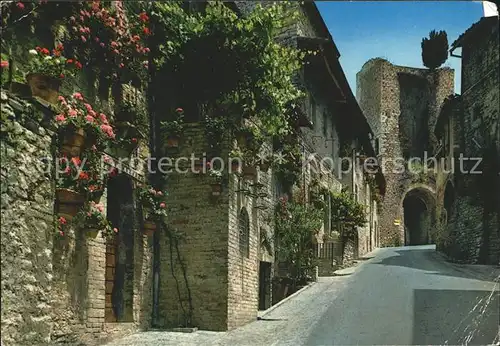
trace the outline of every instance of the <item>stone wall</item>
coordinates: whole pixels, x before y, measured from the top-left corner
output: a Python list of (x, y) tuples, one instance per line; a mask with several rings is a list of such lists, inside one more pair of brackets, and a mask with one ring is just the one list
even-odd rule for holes
[[(439, 69), (432, 73), (428, 70), (394, 65), (383, 59), (378, 58), (368, 61), (357, 75), (357, 97), (361, 107), (374, 131), (375, 139), (379, 144), (379, 159), (387, 184), (387, 188), (379, 221), (381, 245), (386, 246), (404, 244), (405, 240), (404, 231), (404, 219), (402, 202), (409, 187), (418, 182), (420, 178), (404, 169), (403, 158), (414, 157), (424, 157), (423, 151), (429, 151), (428, 157), (432, 157), (433, 151), (436, 147), (436, 140), (434, 136), (434, 128), (442, 103), (446, 97), (453, 93), (454, 71), (447, 68)], [(428, 190), (435, 190), (435, 184), (430, 173), (429, 179), (425, 179), (429, 186)], [(400, 220), (399, 225), (394, 220)], [(400, 161), (395, 161), (398, 157)]]
[[(48, 160), (47, 166), (42, 164), (42, 158), (53, 159), (53, 133), (48, 127), (54, 113), (37, 102), (26, 102), (2, 91), (2, 113), (10, 116), (11, 120), (2, 124), (2, 227), (2, 345), (40, 345), (62, 342), (92, 344), (104, 338), (113, 337), (115, 333), (124, 334), (149, 327), (150, 305), (150, 249), (140, 233), (134, 230), (133, 264), (133, 275), (128, 278), (133, 289), (132, 307), (133, 316), (126, 325), (119, 323), (105, 324), (105, 293), (106, 243), (99, 235), (96, 239), (89, 238), (79, 229), (68, 228), (63, 236), (56, 232), (54, 201), (54, 173)], [(101, 198), (105, 205), (106, 194)]]
[[(498, 42), (499, 35), (498, 18), (483, 18), (460, 37), (462, 49), (462, 74), (460, 103), (459, 112), (451, 115), (454, 136), (457, 149), (446, 156), (457, 161), (459, 152), (466, 158), (482, 157), (482, 163), (477, 169), (482, 171), (481, 175), (455, 171), (451, 178), (452, 185), (446, 180), (441, 180), (439, 186), (439, 194), (443, 196), (443, 202), (438, 208), (441, 214), (445, 213), (444, 199), (447, 188), (453, 193), (449, 212), (440, 228), (441, 234), (439, 248), (453, 260), (471, 263), (485, 263), (496, 264), (500, 263), (500, 212), (497, 192), (500, 188), (500, 149), (499, 76), (498, 65), (499, 61)], [(471, 170), (476, 162), (470, 161), (464, 165), (467, 170)]]

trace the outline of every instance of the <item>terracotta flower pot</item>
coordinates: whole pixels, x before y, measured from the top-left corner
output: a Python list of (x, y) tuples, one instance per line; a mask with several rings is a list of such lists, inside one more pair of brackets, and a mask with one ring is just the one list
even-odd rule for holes
[(168, 136), (167, 139), (167, 147), (172, 148), (178, 148), (179, 144), (179, 137), (177, 136)]
[(143, 234), (148, 236), (152, 236), (156, 230), (156, 223), (150, 220), (145, 220), (143, 226)]
[(61, 81), (59, 79), (49, 76), (37, 73), (31, 73), (33, 74), (28, 74), (26, 78), (29, 86), (30, 86), (32, 95), (39, 97), (44, 100), (52, 104), (57, 103), (59, 94), (59, 89), (61, 85)]
[(231, 173), (238, 173), (240, 172), (240, 168), (241, 168), (239, 163), (233, 161), (231, 164)]
[(56, 189), (56, 197), (58, 208), (58, 214), (65, 217), (66, 219), (71, 220), (80, 210), (83, 206), (85, 199), (84, 195), (69, 189)]
[(86, 134), (85, 130), (80, 128), (78, 129), (71, 129), (67, 128), (62, 134), (63, 138), (62, 140), (61, 153), (67, 154), (73, 156), (79, 156), (82, 150), (85, 145)]
[(87, 228), (85, 231), (87, 237), (95, 239), (97, 236), (99, 232), (99, 230), (95, 228)]
[(211, 185), (212, 191), (212, 195), (214, 196), (218, 196), (220, 195), (222, 191), (222, 187), (221, 183), (212, 183)]
[(243, 175), (245, 179), (249, 180), (253, 180), (255, 178), (257, 171), (256, 173), (256, 168), (252, 166), (244, 166), (243, 169)]

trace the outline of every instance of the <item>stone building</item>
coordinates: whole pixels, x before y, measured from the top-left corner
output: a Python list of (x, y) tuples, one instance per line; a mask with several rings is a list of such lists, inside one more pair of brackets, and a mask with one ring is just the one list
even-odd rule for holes
[(462, 64), (461, 95), (451, 95), (441, 110), (435, 132), (442, 144), (439, 155), (443, 162), (440, 167), (437, 185), (438, 197), (439, 230), (437, 247), (452, 259), (465, 262), (498, 264), (500, 260), (500, 211), (499, 207), (500, 183), (499, 169), (500, 153), (499, 76), (498, 64), (499, 60), (499, 22), (497, 17), (484, 17), (474, 24), (453, 43), (450, 50), (451, 56), (460, 58)]
[(434, 129), (443, 101), (453, 92), (454, 78), (454, 71), (448, 68), (443, 68), (432, 71), (424, 69), (393, 65), (385, 59), (377, 58), (368, 61), (357, 75), (357, 99), (373, 131), (377, 157), (387, 182), (386, 194), (383, 201), (379, 224), (380, 230), (380, 241), (382, 246), (414, 245), (432, 243), (435, 236), (432, 230), (436, 222), (436, 184), (435, 169), (432, 159), (437, 146)]
[[(258, 171), (251, 179), (224, 172), (221, 194), (214, 196), (208, 175), (191, 172), (191, 162), (180, 160), (177, 167), (188, 169), (187, 173), (170, 173), (168, 183), (169, 231), (158, 230), (152, 238), (142, 234), (143, 224), (136, 188), (147, 180), (145, 174), (128, 167), (118, 176), (111, 179), (101, 199), (107, 216), (120, 230), (116, 242), (87, 237), (77, 229), (69, 228), (63, 238), (56, 233), (57, 210), (53, 170), (34, 171), (43, 158), (54, 156), (55, 129), (50, 120), (55, 116), (54, 111), (38, 100), (1, 90), (2, 119), (10, 120), (2, 124), (2, 190), (2, 345), (42, 345), (50, 343), (93, 344), (108, 338), (154, 327), (164, 328), (191, 326), (211, 330), (226, 330), (235, 328), (256, 319), (258, 309), (267, 309), (273, 301), (272, 277), (278, 275), (279, 267), (272, 251), (263, 246), (264, 238), (273, 237), (272, 221), (266, 211), (272, 210), (284, 190), (272, 171)], [(342, 147), (353, 159), (361, 152), (373, 156), (372, 132), (351, 91), (338, 60), (340, 55), (314, 3), (307, 2), (299, 7), (302, 17), (282, 34), (283, 43), (318, 49), (320, 53), (297, 78), (308, 96), (301, 106), (304, 121), (300, 141), (305, 164), (298, 184), (306, 199), (310, 185), (315, 182), (332, 191), (349, 190), (368, 208), (369, 224), (358, 232), (358, 239), (349, 245), (349, 258), (360, 256), (378, 246), (378, 209), (375, 189), (367, 183), (360, 163), (346, 175), (341, 172)], [(328, 275), (342, 259), (342, 241), (335, 233), (337, 225), (332, 225), (328, 209), (323, 227), (315, 238), (321, 271)], [(198, 156), (206, 164), (207, 139), (201, 124), (195, 122), (187, 124), (178, 149), (165, 149), (170, 158)], [(85, 78), (64, 84), (64, 93), (79, 91), (113, 114), (115, 98), (98, 93), (99, 81)], [(150, 155), (146, 139), (133, 157), (144, 158)], [(228, 138), (220, 156), (227, 157), (235, 138)], [(253, 2), (235, 2), (241, 16)], [(52, 36), (42, 41), (51, 45), (57, 40)], [(383, 176), (377, 172), (377, 180), (383, 188)]]

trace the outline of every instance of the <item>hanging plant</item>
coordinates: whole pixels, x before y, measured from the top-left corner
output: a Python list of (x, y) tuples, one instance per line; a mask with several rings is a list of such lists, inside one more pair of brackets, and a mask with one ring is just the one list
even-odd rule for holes
[(220, 169), (216, 169), (207, 164), (209, 168), (208, 173), (211, 180), (212, 195), (214, 196), (218, 196), (221, 194), (222, 190), (222, 172)]
[(67, 99), (59, 95), (60, 112), (55, 119), (59, 127), (60, 133), (61, 152), (74, 156), (78, 156), (83, 148), (96, 146), (98, 150), (104, 149), (110, 141), (115, 138), (115, 133), (106, 115), (93, 109), (91, 105), (85, 101), (81, 93), (76, 92), (71, 97)]
[(163, 217), (167, 217), (166, 203), (167, 203), (166, 199), (167, 193), (163, 191), (155, 189), (149, 185), (139, 186), (139, 198), (142, 205), (143, 216), (145, 221), (147, 221), (151, 223), (155, 223), (161, 221)]
[(63, 79), (69, 76), (74, 76), (78, 70), (82, 68), (81, 63), (73, 59), (68, 59), (62, 55), (63, 49), (63, 45), (58, 45), (52, 52), (48, 49), (39, 47), (29, 50), (30, 59), (27, 71), (26, 79), (30, 87), (33, 96), (37, 96), (48, 102), (53, 104), (57, 102), (60, 87)]
[(75, 218), (75, 225), (86, 232), (87, 236), (94, 238), (101, 232), (102, 237), (106, 239), (113, 239), (118, 232), (117, 228), (112, 226), (112, 225), (107, 219), (104, 210), (103, 204), (92, 201), (86, 205), (85, 208), (80, 211)]
[(145, 40), (150, 33), (147, 24), (149, 17), (144, 13), (128, 13), (122, 1), (105, 2), (101, 1), (83, 1), (78, 3), (77, 13), (69, 18), (70, 34), (69, 43), (79, 58), (88, 66), (97, 69), (103, 77), (112, 78), (119, 78), (123, 82), (133, 81), (139, 83), (140, 80), (144, 80), (146, 69), (144, 63), (147, 59), (149, 48), (145, 46)]
[(179, 139), (183, 131), (184, 127), (184, 110), (181, 108), (177, 108), (174, 113), (170, 116), (168, 120), (161, 122), (161, 128), (165, 136), (165, 140), (167, 144), (167, 147), (176, 148), (179, 144)]
[(219, 153), (221, 148), (224, 134), (227, 129), (227, 119), (222, 117), (209, 116), (207, 114), (204, 118), (205, 131), (208, 142), (210, 152), (213, 154)]

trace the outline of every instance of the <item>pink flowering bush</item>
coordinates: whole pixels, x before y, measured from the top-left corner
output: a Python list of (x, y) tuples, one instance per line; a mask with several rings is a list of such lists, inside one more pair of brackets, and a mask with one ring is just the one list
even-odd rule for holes
[(59, 95), (60, 112), (56, 115), (55, 120), (59, 127), (72, 127), (78, 129), (84, 129), (88, 136), (94, 136), (96, 140), (96, 144), (101, 150), (107, 142), (115, 138), (115, 133), (106, 115), (98, 111), (93, 109), (92, 105), (86, 102), (81, 93), (76, 92), (71, 97), (67, 98)]
[(150, 33), (147, 24), (150, 18), (146, 13), (134, 14), (127, 14), (122, 1), (104, 2), (98, 1), (79, 2), (79, 11), (69, 18), (72, 40), (77, 48), (78, 54), (89, 66), (96, 66), (103, 71), (110, 72), (110, 77), (116, 77), (125, 75), (133, 70), (145, 73), (144, 63), (147, 59), (149, 48), (145, 47), (145, 39)]
[(74, 76), (78, 70), (82, 68), (82, 66), (80, 62), (74, 59), (68, 59), (62, 55), (64, 47), (60, 44), (51, 52), (48, 48), (37, 47), (34, 49), (29, 50), (30, 58), (28, 69), (28, 73), (38, 73), (58, 79), (62, 79), (68, 76)]
[(139, 196), (143, 209), (143, 215), (145, 220), (150, 220), (159, 221), (163, 217), (167, 217), (166, 204), (166, 199), (167, 193), (160, 190), (156, 190), (149, 185), (146, 185), (139, 188)]
[(91, 201), (79, 213), (75, 218), (78, 226), (83, 229), (95, 229), (101, 231), (103, 237), (108, 239), (114, 237), (118, 233), (118, 229), (111, 224), (107, 218), (105, 213), (105, 209), (102, 203), (98, 203)]

